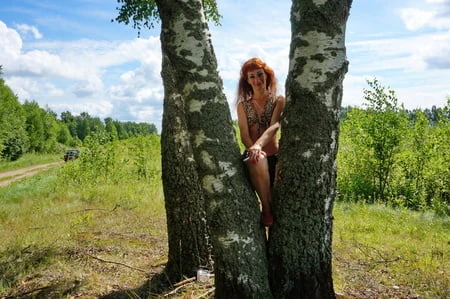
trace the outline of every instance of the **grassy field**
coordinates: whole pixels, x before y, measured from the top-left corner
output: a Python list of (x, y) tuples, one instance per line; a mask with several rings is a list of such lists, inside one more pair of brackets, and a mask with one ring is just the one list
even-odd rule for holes
[[(63, 187), (59, 178), (66, 167), (72, 167), (75, 163), (66, 164), (0, 189), (0, 298), (135, 298), (139, 298), (144, 289), (149, 289), (152, 278), (160, 274), (167, 259), (167, 242), (163, 194), (159, 175), (158, 181), (136, 180), (113, 181), (81, 187), (75, 182)], [(432, 214), (393, 209), (380, 205), (337, 203), (334, 210), (335, 218), (333, 252), (334, 282), (336, 292), (344, 298), (450, 298), (450, 222), (448, 218), (437, 217)], [(153, 298), (198, 298), (211, 296), (212, 282), (203, 285), (188, 279), (176, 288), (168, 290), (165, 294), (154, 294)]]
[(446, 218), (436, 217), (432, 214), (393, 209), (380, 205), (349, 204), (338, 203), (335, 208), (335, 224), (333, 248), (334, 252), (334, 283), (337, 291), (358, 298), (450, 298), (450, 219)]

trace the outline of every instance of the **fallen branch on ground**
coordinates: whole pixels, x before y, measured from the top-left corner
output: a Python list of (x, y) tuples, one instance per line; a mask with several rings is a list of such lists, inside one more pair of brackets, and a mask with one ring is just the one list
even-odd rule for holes
[(110, 263), (123, 266), (128, 268), (142, 272), (147, 273), (147, 271), (142, 269), (125, 264), (124, 263), (111, 261), (105, 260), (101, 258), (94, 256), (90, 254), (85, 254), (87, 255), (92, 258), (93, 258), (102, 262), (109, 263)]
[(183, 284), (177, 287), (169, 292), (165, 294), (164, 293), (164, 297), (166, 297), (177, 293), (178, 291), (179, 290), (183, 288), (188, 285), (190, 285), (194, 283), (194, 281), (193, 281), (189, 280), (191, 281), (186, 282)]
[(199, 299), (203, 298), (207, 296), (215, 291), (215, 287), (213, 287), (206, 292), (207, 293), (202, 294), (199, 296), (194, 299)]
[(181, 286), (187, 283), (195, 280), (196, 279), (195, 277), (191, 277), (174, 284), (174, 288), (175, 287)]

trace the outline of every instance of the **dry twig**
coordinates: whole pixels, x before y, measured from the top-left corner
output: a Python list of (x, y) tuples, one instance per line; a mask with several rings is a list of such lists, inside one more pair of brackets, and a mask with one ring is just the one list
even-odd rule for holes
[(105, 260), (101, 258), (94, 256), (90, 254), (86, 254), (90, 257), (93, 258), (102, 262), (115, 264), (119, 265), (135, 270), (142, 272), (147, 273), (147, 271), (142, 269), (125, 264), (124, 263), (111, 261)]
[(181, 281), (174, 284), (174, 287), (177, 287), (183, 285), (187, 283), (195, 280), (196, 279), (195, 277), (191, 277)]
[(199, 299), (203, 298), (207, 296), (215, 291), (215, 287), (213, 287), (209, 289), (206, 293), (202, 294), (199, 296), (194, 299)]
[(180, 285), (174, 289), (169, 292), (165, 294), (164, 293), (164, 297), (166, 297), (177, 293), (178, 291), (179, 290), (183, 288), (188, 285), (190, 285), (194, 283), (194, 281), (189, 281), (191, 282), (185, 282), (184, 284)]
[(369, 246), (359, 243), (357, 243), (357, 248), (365, 255), (369, 258), (370, 258), (370, 253), (367, 251), (371, 250), (376, 253), (376, 255), (382, 259), (383, 260), (374, 261), (371, 263), (365, 263), (368, 264), (377, 264), (390, 263), (395, 262), (401, 260), (401, 257), (399, 256), (390, 259), (384, 256), (380, 250), (374, 247)]

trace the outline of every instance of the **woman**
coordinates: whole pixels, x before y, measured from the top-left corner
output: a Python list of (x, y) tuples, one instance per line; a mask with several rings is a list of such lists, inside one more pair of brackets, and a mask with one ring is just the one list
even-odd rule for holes
[(277, 133), (285, 103), (284, 97), (276, 94), (276, 86), (277, 84), (274, 71), (259, 58), (252, 58), (245, 62), (241, 68), (238, 86), (237, 107), (238, 124), (242, 141), (246, 148), (244, 155), (244, 160), (248, 169), (251, 182), (256, 191), (261, 202), (262, 210), (262, 221), (263, 225), (268, 226), (272, 225), (273, 221), (270, 204), (272, 197), (272, 188), (274, 180), (278, 149), (278, 144)]

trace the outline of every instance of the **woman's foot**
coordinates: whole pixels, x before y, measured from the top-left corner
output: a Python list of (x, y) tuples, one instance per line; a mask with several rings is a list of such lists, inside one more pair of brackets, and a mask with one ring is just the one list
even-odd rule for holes
[(270, 212), (266, 213), (268, 212), (262, 214), (262, 216), (261, 221), (264, 226), (271, 226), (273, 223), (273, 217), (271, 213)]

